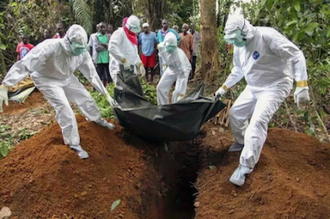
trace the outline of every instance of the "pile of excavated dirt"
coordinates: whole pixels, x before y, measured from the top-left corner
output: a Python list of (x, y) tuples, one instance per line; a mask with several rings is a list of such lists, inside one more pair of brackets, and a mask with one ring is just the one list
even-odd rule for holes
[[(141, 218), (145, 219), (192, 218), (194, 214), (194, 205), (193, 195), (196, 191), (192, 186), (196, 179), (199, 168), (199, 160), (200, 153), (198, 145), (187, 143), (172, 143), (167, 145), (156, 143), (146, 142), (126, 131), (118, 125), (115, 130), (109, 130), (94, 123), (86, 121), (85, 117), (77, 115), (77, 118), (82, 147), (88, 152), (90, 157), (83, 161), (67, 146), (63, 145), (61, 130), (57, 123), (50, 124), (28, 140), (22, 142), (13, 149), (6, 158), (0, 159), (0, 207), (9, 207), (14, 219), (37, 218), (68, 219), (113, 218), (118, 219), (123, 218), (132, 219)], [(111, 206), (118, 199), (122, 200), (119, 206), (112, 211)]]
[[(158, 189), (153, 183), (157, 184), (160, 177), (154, 168), (149, 168), (147, 158), (142, 148), (148, 148), (147, 144), (140, 140), (127, 138), (130, 142), (126, 141), (125, 133), (119, 126), (113, 131), (99, 126), (92, 122), (87, 122), (83, 116), (77, 116), (81, 141), (81, 145), (90, 155), (90, 159), (82, 160), (67, 146), (63, 145), (61, 130), (56, 123), (50, 125), (34, 136), (18, 145), (8, 156), (0, 161), (0, 207), (6, 206), (10, 208), (14, 217), (21, 218), (142, 218), (157, 218), (157, 208), (157, 200), (159, 204)], [(121, 202), (115, 210), (111, 211), (112, 203), (121, 198)]]
[(24, 104), (12, 101), (9, 101), (9, 105), (7, 107), (4, 103), (3, 106), (3, 113), (0, 114), (4, 115), (8, 115), (21, 113), (25, 111), (30, 109), (34, 109), (47, 104), (47, 102), (44, 98), (42, 93), (37, 90), (36, 90), (30, 94), (25, 101)]
[(330, 144), (326, 144), (320, 143), (317, 139), (303, 134), (281, 129), (270, 129), (267, 140), (262, 152), (261, 158), (254, 170), (248, 177), (244, 186), (240, 188), (235, 186), (229, 182), (229, 178), (236, 168), (239, 161), (240, 152), (228, 153), (226, 151), (233, 141), (233, 137), (226, 131), (220, 134), (216, 129), (209, 129), (202, 143), (208, 152), (204, 160), (204, 170), (201, 170), (196, 185), (199, 193), (195, 202), (196, 210), (196, 218), (206, 219), (231, 218), (242, 218), (246, 219), (265, 218), (330, 218)]

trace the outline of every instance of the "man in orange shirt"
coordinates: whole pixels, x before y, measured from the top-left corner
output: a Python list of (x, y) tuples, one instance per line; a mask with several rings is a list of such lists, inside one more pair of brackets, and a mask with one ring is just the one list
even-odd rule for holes
[(181, 33), (179, 34), (181, 38), (181, 43), (180, 41), (179, 47), (183, 50), (190, 62), (192, 61), (193, 47), (193, 38), (192, 34), (188, 32), (189, 28), (188, 24), (184, 23), (182, 27), (183, 33)]

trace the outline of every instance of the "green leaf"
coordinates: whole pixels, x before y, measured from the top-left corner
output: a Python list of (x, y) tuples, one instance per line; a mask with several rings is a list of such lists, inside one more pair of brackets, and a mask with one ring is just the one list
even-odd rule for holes
[(274, 4), (273, 0), (268, 0), (267, 3), (267, 9), (270, 10), (271, 10), (272, 6), (273, 8), (273, 2)]
[(120, 204), (121, 200), (119, 199), (115, 201), (114, 201), (112, 205), (111, 206), (111, 211), (112, 211)]
[(1, 146), (0, 147), (0, 154), (4, 157), (6, 157), (8, 155), (9, 151), (8, 146), (7, 145), (3, 145)]
[(330, 37), (330, 28), (329, 28), (327, 33), (327, 37)]
[(262, 0), (260, 4), (262, 8), (263, 6), (264, 8), (265, 3), (266, 5), (267, 0)]
[(0, 44), (0, 50), (6, 50), (6, 46), (4, 44)]
[(299, 0), (295, 0), (294, 3), (294, 4), (293, 6), (298, 13), (300, 10), (300, 5)]
[(86, 0), (73, 0), (69, 2), (72, 4), (72, 7), (75, 14), (75, 16), (79, 24), (84, 27), (87, 33), (91, 33), (92, 29), (93, 19), (92, 21), (93, 15), (92, 17), (92, 12), (89, 2), (88, 4)]
[(286, 24), (286, 26), (291, 26), (289, 25), (295, 24), (299, 21), (296, 20), (294, 20)]
[(318, 27), (319, 24), (314, 22), (314, 23), (307, 24), (309, 25), (305, 28), (305, 32), (310, 36), (312, 35), (315, 28)]

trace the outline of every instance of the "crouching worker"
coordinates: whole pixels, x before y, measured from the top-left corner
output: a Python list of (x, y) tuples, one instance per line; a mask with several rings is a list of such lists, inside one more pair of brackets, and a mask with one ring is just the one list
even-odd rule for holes
[(251, 173), (258, 161), (267, 136), (268, 124), (274, 114), (289, 94), (293, 86), (293, 80), (297, 81), (297, 87), (294, 94), (295, 101), (299, 108), (299, 103), (309, 101), (309, 95), (307, 81), (308, 77), (307, 74), (305, 58), (301, 50), (281, 34), (272, 28), (266, 27), (254, 27), (246, 20), (242, 17), (232, 16), (228, 20), (224, 29), (226, 42), (234, 45), (234, 67), (223, 85), (215, 94), (222, 97), (228, 88), (232, 87), (244, 77), (247, 82), (247, 86), (235, 102), (230, 111), (230, 123), (232, 131), (236, 141), (229, 149), (229, 151), (242, 151), (240, 158), (239, 165), (230, 178), (230, 182), (238, 186), (242, 186), (245, 182), (246, 174)]
[(164, 41), (158, 45), (159, 55), (163, 61), (162, 66), (164, 74), (161, 78), (157, 87), (157, 101), (158, 105), (169, 104), (169, 97), (168, 97), (170, 89), (174, 82), (176, 82), (175, 89), (172, 96), (172, 103), (175, 103), (184, 97), (187, 87), (188, 78), (191, 70), (191, 66), (190, 62), (185, 54), (181, 49), (177, 47), (177, 37), (171, 32), (166, 34)]
[(31, 76), (36, 86), (43, 94), (54, 109), (56, 113), (56, 119), (62, 130), (64, 142), (66, 144), (75, 151), (81, 159), (88, 158), (88, 153), (81, 148), (80, 143), (80, 138), (76, 119), (73, 110), (71, 109), (69, 101), (75, 103), (86, 117), (91, 121), (110, 129), (115, 129), (114, 125), (105, 121), (101, 116), (100, 112), (94, 100), (89, 93), (73, 74), (76, 69), (80, 70), (94, 87), (105, 96), (110, 105), (114, 105), (114, 101), (110, 96), (98, 76), (90, 55), (88, 54), (87, 35), (84, 29), (78, 25), (72, 25), (64, 38), (57, 40), (52, 40), (44, 41), (38, 45), (21, 60), (13, 65), (7, 74), (0, 89), (0, 103), (4, 102), (8, 105), (7, 87), (13, 86), (31, 74)]

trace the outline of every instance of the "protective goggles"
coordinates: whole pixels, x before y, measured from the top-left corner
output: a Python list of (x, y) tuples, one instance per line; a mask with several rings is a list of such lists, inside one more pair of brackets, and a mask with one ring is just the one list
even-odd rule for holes
[(141, 31), (141, 27), (136, 25), (131, 24), (127, 24), (129, 30), (135, 33), (139, 33)]
[(70, 43), (70, 47), (73, 55), (76, 56), (88, 51), (88, 45), (86, 44), (82, 44), (74, 42), (72, 42), (68, 39), (70, 38), (67, 38)]

